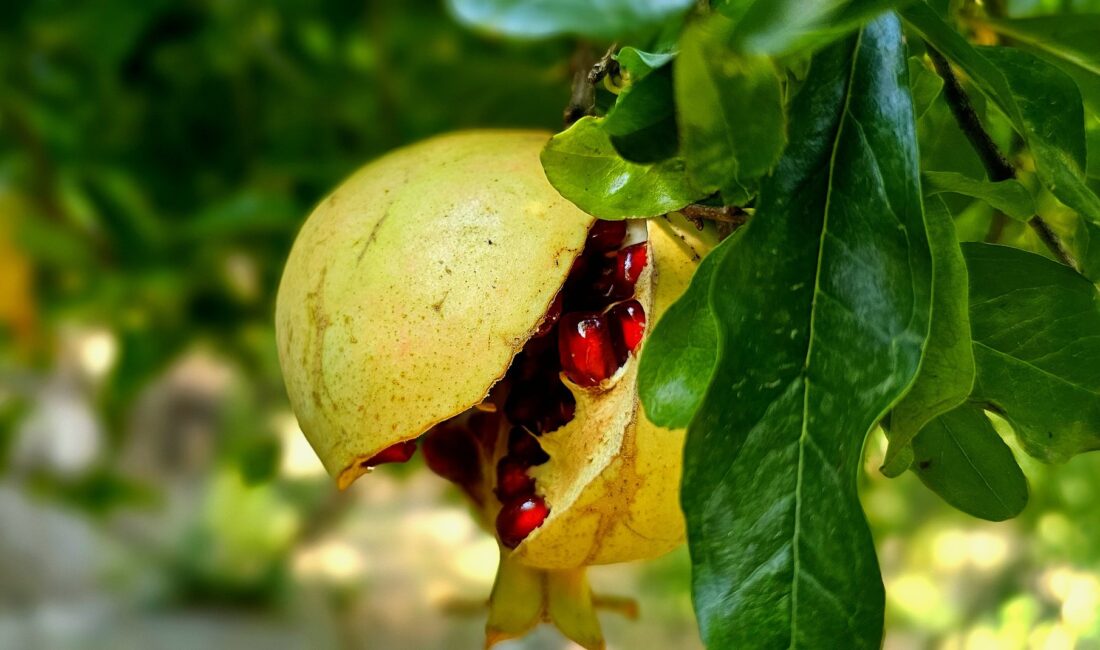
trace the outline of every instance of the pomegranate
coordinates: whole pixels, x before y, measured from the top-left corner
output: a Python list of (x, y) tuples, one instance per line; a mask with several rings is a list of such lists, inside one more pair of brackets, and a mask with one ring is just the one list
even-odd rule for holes
[(500, 541), (501, 563), (490, 603), (487, 643), (522, 635), (541, 620), (549, 620), (584, 647), (603, 647), (584, 570), (585, 566), (655, 557), (683, 542), (684, 526), (678, 500), (683, 432), (660, 429), (645, 419), (636, 394), (637, 356), (643, 353), (646, 328), (686, 287), (696, 263), (714, 241), (677, 215), (646, 221), (597, 221), (560, 197), (543, 176), (538, 154), (548, 136), (544, 133), (504, 131), (455, 133), (408, 147), (364, 167), (320, 203), (301, 230), (288, 259), (276, 305), (278, 351), (290, 399), (307, 438), (341, 489), (378, 464), (409, 460), (419, 437), (427, 467), (468, 494), (484, 526)]

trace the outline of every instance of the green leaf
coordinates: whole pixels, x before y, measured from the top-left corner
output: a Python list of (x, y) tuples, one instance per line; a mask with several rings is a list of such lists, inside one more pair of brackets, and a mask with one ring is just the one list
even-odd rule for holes
[(741, 204), (748, 200), (757, 179), (770, 171), (779, 158), (786, 141), (786, 129), (782, 87), (776, 70), (769, 57), (740, 55), (727, 45), (733, 23), (719, 14), (687, 27), (681, 39), (681, 51), (675, 66), (675, 86), (683, 153), (690, 174), (697, 185), (711, 191), (720, 190), (725, 200), (733, 204)]
[(493, 32), (515, 37), (539, 38), (565, 34), (609, 40), (655, 28), (664, 20), (683, 13), (693, 4), (693, 0), (447, 0), (448, 6), (459, 20), (469, 25)]
[(933, 281), (933, 308), (928, 341), (917, 379), (904, 399), (894, 407), (889, 420), (889, 445), (882, 468), (883, 475), (896, 477), (909, 468), (912, 457), (910, 442), (929, 421), (963, 403), (970, 393), (974, 382), (975, 368), (968, 313), (967, 272), (951, 216), (941, 199), (934, 198), (927, 202), (925, 214), (932, 257)]
[(682, 498), (693, 565), (694, 601), (703, 637), (708, 647), (809, 647), (880, 648), (885, 598), (872, 541), (856, 492), (862, 447), (868, 431), (907, 389), (916, 376), (929, 326), (931, 261), (921, 207), (915, 125), (899, 25), (892, 15), (868, 25), (861, 34), (820, 52), (792, 105), (790, 142), (776, 170), (762, 185), (758, 208), (740, 238), (718, 258), (710, 300), (718, 321), (718, 356), (710, 386), (687, 432)]
[(1060, 462), (1085, 451), (1100, 449), (1100, 294), (1092, 283), (1065, 266), (1041, 256), (1013, 248), (976, 243), (962, 244), (970, 276), (970, 314), (977, 368), (977, 377), (971, 399), (988, 405), (1011, 422), (1026, 452), (1046, 462)]
[(984, 19), (979, 17), (972, 19), (975, 24), (985, 27), (1011, 39), (1013, 46), (1023, 48), (1060, 67), (1076, 81), (1086, 101), (1096, 110), (1100, 110), (1100, 41), (1097, 37), (1100, 32), (1100, 14), (1083, 14), (1075, 13), (997, 20)]
[(972, 516), (991, 521), (1002, 521), (1017, 516), (1026, 506), (1028, 499), (1028, 484), (1008, 445), (1003, 441), (979, 407), (968, 404), (943, 414), (923, 428), (913, 442), (915, 461), (911, 469), (926, 486), (954, 507)]
[(1040, 49), (1095, 75), (1100, 75), (1100, 40), (1096, 39), (1100, 31), (1100, 14), (1085, 14), (1075, 13), (1038, 16), (1001, 20), (978, 19), (978, 23), (1012, 39), (1016, 43), (1023, 43)]
[(945, 193), (956, 193), (984, 201), (996, 209), (1013, 218), (1025, 222), (1036, 214), (1034, 200), (1029, 190), (1019, 181), (1012, 179), (996, 182), (973, 179), (957, 172), (944, 172), (928, 171), (921, 174), (924, 193), (930, 195)]
[(717, 358), (717, 325), (709, 300), (716, 265), (726, 250), (734, 246), (744, 229), (740, 229), (725, 240), (701, 261), (688, 288), (681, 297), (668, 308), (647, 338), (644, 350), (639, 362), (638, 389), (648, 419), (657, 425), (672, 428), (686, 427), (697, 409), (709, 384)]
[(931, 44), (962, 68), (980, 90), (1003, 112), (1026, 142), (1035, 161), (1037, 175), (1046, 187), (1064, 204), (1090, 220), (1100, 223), (1100, 200), (1088, 187), (1085, 180), (1086, 158), (1083, 108), (1079, 89), (1070, 77), (1052, 65), (1028, 53), (1009, 48), (973, 47), (941, 19), (925, 3), (916, 3), (903, 12), (904, 17)]
[(548, 180), (566, 198), (588, 213), (604, 219), (618, 219), (628, 217), (650, 217), (676, 210), (703, 197), (707, 194), (693, 186), (689, 180), (682, 160), (677, 158), (651, 163), (637, 163), (625, 160), (615, 150), (607, 133), (603, 131), (598, 118), (585, 117), (549, 141), (540, 156)]
[(913, 98), (916, 118), (920, 120), (942, 92), (943, 82), (941, 78), (925, 64), (920, 57), (909, 57), (909, 76), (911, 93)]
[(1082, 274), (1095, 283), (1100, 283), (1100, 225), (1083, 219), (1077, 219), (1073, 241), (1074, 252)]
[(627, 47), (622, 49), (616, 57), (626, 86), (619, 93), (615, 102), (601, 122), (602, 129), (609, 134), (616, 149), (623, 157), (636, 162), (656, 161), (676, 156), (679, 146), (676, 123), (672, 79), (672, 68), (668, 63), (676, 56), (672, 54), (654, 54)]
[(734, 48), (746, 54), (769, 55), (783, 55), (816, 50), (850, 33), (877, 15), (893, 8), (905, 5), (912, 0), (828, 0), (809, 2), (802, 0), (717, 0), (713, 3), (716, 9), (736, 22), (736, 28), (732, 33), (731, 43)]

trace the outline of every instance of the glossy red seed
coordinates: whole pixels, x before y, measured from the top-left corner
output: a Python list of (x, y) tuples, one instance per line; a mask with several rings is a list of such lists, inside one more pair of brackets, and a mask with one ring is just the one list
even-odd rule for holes
[(369, 459), (360, 464), (365, 467), (373, 467), (384, 464), (391, 463), (404, 463), (411, 459), (415, 452), (417, 447), (415, 439), (397, 443), (386, 448), (379, 452)]
[(499, 499), (503, 502), (519, 497), (533, 494), (535, 485), (534, 480), (527, 472), (530, 466), (517, 457), (505, 456), (497, 464), (497, 480), (496, 493)]
[(646, 323), (646, 315), (640, 303), (636, 300), (629, 300), (613, 307), (608, 314), (617, 328), (616, 332), (618, 341), (621, 341), (626, 350), (630, 352), (635, 352), (644, 335)]
[(534, 336), (541, 337), (550, 332), (552, 328), (556, 325), (562, 312), (562, 295), (559, 291), (550, 305), (542, 323), (540, 325)]
[(616, 221), (597, 220), (590, 230), (586, 245), (586, 252), (591, 251), (607, 252), (617, 249), (622, 243), (625, 237), (627, 225), (624, 220)]
[(515, 548), (533, 531), (543, 523), (549, 514), (550, 510), (543, 499), (537, 496), (529, 497), (513, 500), (504, 504), (496, 519), (496, 529), (502, 544), (508, 548)]
[(508, 455), (518, 459), (531, 466), (540, 465), (548, 461), (549, 457), (541, 447), (537, 439), (521, 427), (513, 427), (509, 435), (508, 446)]
[(562, 370), (573, 383), (582, 386), (595, 386), (611, 376), (618, 367), (610, 334), (610, 328), (604, 315), (599, 313), (571, 312), (563, 315), (559, 331), (559, 353)]
[(621, 286), (628, 286), (632, 290), (640, 276), (647, 262), (648, 256), (648, 247), (646, 241), (621, 249), (616, 255), (615, 282)]
[(427, 465), (435, 474), (460, 485), (471, 485), (480, 479), (480, 460), (475, 436), (469, 429), (446, 423), (435, 427), (423, 436), (422, 451)]

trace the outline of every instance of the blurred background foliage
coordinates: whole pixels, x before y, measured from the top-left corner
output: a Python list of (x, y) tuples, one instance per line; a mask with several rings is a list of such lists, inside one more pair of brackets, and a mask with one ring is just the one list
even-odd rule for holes
[[(560, 127), (575, 44), (566, 39), (516, 42), (470, 31), (455, 23), (438, 0), (372, 1), (129, 0), (0, 2), (0, 648), (188, 648), (206, 646), (421, 648), (480, 647), (484, 600), (496, 565), (496, 545), (472, 523), (456, 496), (417, 464), (384, 469), (341, 495), (325, 477), (288, 409), (275, 356), (271, 311), (282, 263), (299, 224), (315, 202), (354, 168), (384, 151), (435, 133), (473, 126)], [(977, 523), (943, 504), (910, 475), (889, 483), (877, 471), (883, 449), (878, 435), (869, 443), (863, 498), (876, 533), (889, 595), (887, 648), (1100, 648), (1100, 458), (1093, 453), (1051, 469), (1017, 454), (1031, 480), (1032, 500), (1022, 518), (1002, 524)], [(640, 597), (642, 622), (605, 621), (611, 647), (699, 647), (690, 606), (686, 551), (654, 563), (596, 570), (596, 587)], [(942, 103), (932, 103), (921, 119), (921, 144), (931, 169), (982, 173)], [(1100, 9), (1100, 2), (1009, 0), (1007, 15)], [(962, 234), (981, 239), (991, 223), (988, 207), (954, 198)], [(556, 634), (543, 630), (513, 647), (564, 648)], [(1032, 248), (1029, 231), (1021, 226), (1004, 239)], [(1012, 151), (1009, 128), (990, 115), (1004, 147)]]

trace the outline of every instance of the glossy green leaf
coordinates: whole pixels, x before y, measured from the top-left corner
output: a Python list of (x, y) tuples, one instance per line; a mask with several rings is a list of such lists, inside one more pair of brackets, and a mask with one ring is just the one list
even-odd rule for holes
[(681, 37), (681, 51), (675, 66), (675, 89), (684, 159), (695, 184), (711, 191), (719, 190), (727, 202), (738, 205), (747, 201), (758, 178), (767, 173), (777, 161), (786, 141), (786, 127), (781, 83), (774, 65), (768, 57), (740, 55), (728, 45), (733, 23), (719, 14), (689, 26)]
[(710, 382), (717, 356), (717, 325), (709, 300), (716, 265), (726, 250), (737, 244), (742, 228), (725, 240), (701, 261), (687, 290), (660, 318), (646, 340), (644, 352), (639, 361), (638, 382), (639, 394), (648, 419), (658, 425), (671, 428), (686, 427), (697, 409)]
[(780, 55), (812, 51), (848, 34), (876, 16), (890, 9), (907, 4), (910, 0), (821, 0), (813, 2), (802, 0), (716, 0), (713, 4), (718, 11), (735, 21), (736, 28), (731, 35), (731, 43), (735, 49), (747, 54), (768, 55)]
[(912, 457), (911, 441), (929, 421), (963, 403), (970, 393), (974, 382), (975, 366), (968, 313), (967, 272), (951, 216), (941, 199), (933, 197), (926, 203), (925, 212), (933, 267), (933, 308), (928, 341), (917, 379), (903, 400), (894, 407), (889, 419), (889, 444), (881, 471), (887, 476), (896, 477), (909, 468)]
[(924, 427), (913, 441), (915, 460), (911, 469), (926, 486), (954, 507), (972, 516), (991, 521), (1002, 521), (1017, 516), (1028, 502), (1028, 483), (1011, 450), (998, 434), (981, 409), (975, 405), (967, 404), (943, 414)]
[(675, 158), (652, 163), (638, 163), (625, 160), (615, 149), (608, 134), (602, 129), (598, 118), (585, 117), (549, 141), (540, 156), (548, 180), (566, 198), (588, 213), (606, 219), (655, 216), (679, 209), (707, 195), (690, 182), (681, 159)]
[(1054, 66), (1026, 52), (1009, 48), (973, 47), (922, 2), (905, 9), (903, 15), (930, 43), (959, 66), (982, 92), (1008, 117), (1017, 132), (1024, 138), (1035, 160), (1036, 171), (1041, 181), (1060, 201), (1086, 218), (1100, 224), (1100, 198), (1089, 189), (1085, 180), (1086, 158), (1083, 109), (1080, 91), (1071, 78)]
[(613, 39), (655, 28), (663, 21), (686, 11), (692, 4), (692, 0), (447, 0), (448, 5), (457, 18), (466, 24), (493, 32), (515, 37), (537, 38), (566, 34), (602, 39)]
[(709, 647), (880, 648), (884, 598), (874, 547), (856, 492), (865, 435), (906, 390), (916, 376), (929, 326), (932, 266), (920, 200), (915, 125), (899, 24), (889, 15), (817, 55), (791, 109), (791, 140), (775, 172), (762, 185), (757, 211), (739, 239), (718, 258), (710, 300), (718, 321), (718, 356), (710, 386), (688, 429), (682, 497), (693, 564), (694, 603), (704, 640)]
[(997, 182), (974, 179), (955, 172), (946, 172), (929, 171), (922, 173), (923, 192), (928, 195), (944, 193), (956, 193), (984, 201), (996, 209), (1017, 220), (1026, 221), (1036, 214), (1034, 200), (1029, 190), (1021, 183), (1014, 179)]
[(988, 405), (1011, 422), (1025, 451), (1041, 460), (1058, 463), (1085, 451), (1100, 449), (1100, 296), (1095, 285), (1066, 266), (1041, 256), (1013, 248), (975, 243), (962, 244), (970, 275), (970, 311), (977, 375), (971, 399)]

